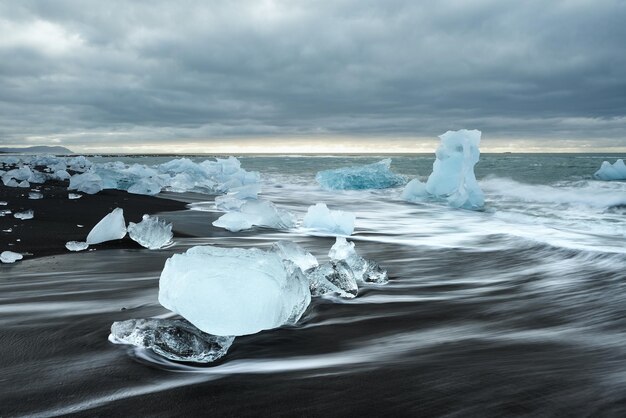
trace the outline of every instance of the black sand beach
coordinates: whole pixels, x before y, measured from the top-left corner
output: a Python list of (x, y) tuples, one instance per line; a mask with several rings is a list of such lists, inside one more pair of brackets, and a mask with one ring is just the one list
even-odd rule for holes
[[(118, 190), (108, 189), (93, 195), (78, 193), (83, 196), (78, 199), (68, 199), (68, 193), (75, 193), (67, 190), (68, 182), (48, 181), (46, 183), (28, 188), (6, 187), (0, 181), (0, 201), (8, 202), (6, 206), (0, 206), (0, 210), (9, 210), (13, 213), (0, 217), (0, 251), (10, 251), (22, 253), (25, 259), (67, 253), (65, 243), (69, 241), (84, 241), (91, 228), (117, 206), (123, 209), (126, 222), (139, 222), (144, 214), (153, 214), (184, 209), (186, 204), (182, 202), (150, 196), (133, 194)], [(115, 248), (140, 248), (139, 244), (127, 237), (121, 240), (111, 241), (91, 247), (96, 249)], [(34, 210), (34, 219), (24, 220), (15, 218), (13, 214), (27, 210)], [(36, 190), (43, 195), (43, 199), (28, 199), (30, 190)]]

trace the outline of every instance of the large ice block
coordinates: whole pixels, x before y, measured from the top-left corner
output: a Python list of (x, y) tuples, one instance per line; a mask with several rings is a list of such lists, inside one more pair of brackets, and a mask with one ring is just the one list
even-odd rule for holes
[(123, 209), (119, 208), (116, 208), (95, 225), (89, 233), (86, 240), (87, 244), (91, 245), (113, 240), (123, 239), (127, 232), (125, 220), (123, 214)]
[(311, 296), (307, 280), (299, 269), (289, 261), (284, 261), (276, 254), (257, 249), (223, 248), (208, 246), (196, 246), (181, 254), (176, 254), (167, 260), (160, 277), (159, 288), (159, 302), (168, 309), (181, 315), (204, 332), (215, 335), (246, 335), (296, 322), (309, 304)]
[(303, 220), (303, 226), (314, 230), (334, 234), (352, 235), (354, 229), (354, 225), (356, 217), (353, 213), (336, 210), (331, 210), (323, 203), (317, 203), (316, 205), (310, 206)]
[(394, 173), (390, 170), (391, 159), (384, 159), (380, 161), (372, 164), (321, 171), (317, 173), (316, 178), (317, 182), (324, 188), (328, 190), (345, 190), (350, 189), (354, 190), (367, 189), (381, 189), (399, 186), (405, 183), (405, 177)]

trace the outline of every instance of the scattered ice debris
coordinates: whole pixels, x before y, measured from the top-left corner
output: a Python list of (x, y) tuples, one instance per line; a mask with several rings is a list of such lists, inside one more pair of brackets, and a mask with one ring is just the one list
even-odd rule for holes
[(0, 211), (0, 217), (11, 214), (12, 212), (11, 210), (7, 209), (3, 209), (1, 210)]
[(27, 210), (23, 212), (18, 212), (14, 213), (14, 217), (18, 219), (25, 220), (33, 219), (34, 217), (34, 211), (32, 210)]
[(295, 323), (301, 316), (309, 304), (311, 297), (307, 280), (299, 269), (291, 262), (282, 260), (278, 255), (258, 249), (224, 248), (208, 246), (195, 246), (181, 254), (176, 254), (167, 260), (160, 277), (159, 288), (159, 302), (166, 308), (182, 316), (204, 332), (216, 335), (244, 335)]
[(234, 341), (235, 337), (229, 336), (215, 336), (203, 332), (185, 320), (157, 319), (133, 319), (125, 321), (114, 322), (111, 327), (111, 333), (108, 340), (116, 344), (127, 344), (151, 350), (160, 355), (171, 360), (189, 362), (210, 363), (224, 356)]
[(0, 261), (3, 263), (14, 263), (14, 262), (22, 259), (23, 258), (22, 254), (10, 251), (3, 251), (0, 255)]
[(125, 220), (123, 214), (123, 209), (119, 208), (116, 208), (96, 224), (89, 233), (86, 240), (87, 244), (91, 245), (113, 240), (123, 239), (127, 232)]
[(317, 203), (316, 205), (310, 206), (303, 220), (303, 226), (318, 231), (336, 234), (350, 235), (354, 232), (355, 215), (349, 212), (345, 212), (338, 210), (329, 210), (325, 203)]
[(382, 269), (377, 262), (371, 260), (367, 260), (357, 254), (355, 247), (354, 242), (349, 242), (343, 237), (337, 237), (335, 243), (331, 248), (329, 252), (330, 259), (334, 261), (345, 261), (351, 270), (354, 272), (357, 282), (366, 282), (382, 284), (387, 283), (388, 279), (386, 270)]
[(87, 173), (77, 174), (73, 175), (70, 179), (69, 190), (77, 190), (77, 191), (89, 194), (93, 194), (97, 193), (103, 189), (103, 183), (102, 178), (98, 175), (92, 172), (85, 172)]
[(43, 198), (43, 194), (38, 192), (30, 192), (28, 198), (32, 200), (36, 200), (41, 199)]
[(324, 188), (328, 190), (351, 190), (374, 189), (381, 189), (399, 186), (405, 184), (406, 180), (403, 176), (395, 174), (390, 169), (392, 159), (384, 159), (380, 161), (372, 164), (321, 171), (317, 173), (316, 178), (317, 182)]
[(338, 261), (330, 261), (315, 267), (304, 273), (309, 281), (312, 296), (321, 296), (326, 294), (333, 293), (343, 298), (353, 298), (357, 296), (358, 292), (358, 287), (354, 273), (345, 261), (342, 260)]
[[(425, 191), (431, 196), (437, 198), (445, 198), (450, 206), (474, 210), (483, 208), (484, 202), (484, 195), (477, 182), (473, 170), (475, 165), (479, 160), (479, 147), (481, 132), (477, 130), (464, 130), (449, 131), (440, 136), (441, 142), (436, 152), (436, 160), (433, 166), (433, 171), (429, 177), (425, 187)], [(405, 200), (416, 202), (425, 198), (424, 189), (419, 181), (412, 181), (407, 186), (402, 195)]]
[(610, 164), (608, 161), (604, 161), (598, 171), (593, 175), (598, 179), (607, 181), (616, 180), (626, 180), (626, 165), (622, 159), (618, 159), (614, 164)]
[(81, 198), (82, 196), (81, 194), (71, 193), (68, 194), (68, 199), (70, 199), (72, 200)]
[(9, 229), (2, 230), (3, 232), (8, 233), (12, 232), (12, 228), (7, 228)]
[(70, 251), (82, 251), (88, 248), (89, 246), (90, 245), (85, 242), (74, 241), (70, 241), (65, 244), (65, 247)]
[(5, 206), (9, 203), (5, 201), (0, 201), (0, 206)]
[(159, 249), (171, 243), (173, 237), (172, 228), (172, 224), (158, 218), (144, 214), (141, 222), (137, 223), (130, 222), (127, 229), (130, 238), (146, 248), (151, 249)]
[(277, 207), (271, 201), (264, 201), (250, 200), (244, 202), (236, 212), (228, 212), (213, 222), (214, 226), (226, 229), (232, 232), (236, 232), (249, 229), (256, 226), (278, 229), (288, 229), (294, 227), (296, 223), (296, 219), (294, 215), (288, 211)]
[(287, 260), (292, 262), (304, 272), (319, 265), (316, 257), (296, 243), (291, 241), (278, 241), (273, 244), (270, 250), (278, 255), (284, 260)]

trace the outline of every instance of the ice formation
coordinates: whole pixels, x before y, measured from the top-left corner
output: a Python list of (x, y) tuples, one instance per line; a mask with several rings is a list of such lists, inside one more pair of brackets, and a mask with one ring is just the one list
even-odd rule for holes
[(337, 237), (335, 243), (331, 248), (329, 252), (330, 259), (334, 261), (345, 261), (349, 267), (354, 273), (357, 282), (366, 282), (382, 284), (389, 282), (386, 270), (382, 269), (377, 262), (370, 260), (366, 260), (357, 253), (353, 242), (349, 242), (343, 237)]
[(103, 183), (102, 178), (98, 175), (94, 173), (90, 172), (85, 173), (73, 175), (70, 179), (69, 190), (76, 190), (88, 194), (93, 194), (97, 193), (103, 189)]
[(34, 211), (32, 210), (27, 210), (23, 212), (18, 212), (14, 213), (14, 217), (18, 219), (26, 220), (33, 219), (34, 217)]
[(119, 208), (116, 208), (96, 224), (89, 233), (86, 240), (87, 244), (91, 245), (113, 240), (123, 239), (127, 232), (125, 220), (123, 214), (123, 209)]
[[(429, 177), (425, 187), (428, 196), (446, 199), (450, 206), (468, 209), (481, 209), (484, 204), (484, 195), (477, 182), (473, 170), (475, 165), (479, 160), (479, 147), (481, 132), (477, 130), (461, 130), (457, 131), (449, 131), (440, 136), (441, 142), (436, 152), (436, 160), (433, 166), (433, 171)], [(408, 184), (403, 193), (403, 198), (410, 201), (420, 201), (425, 197), (424, 190), (418, 181), (413, 181)]]
[(278, 255), (281, 259), (291, 261), (304, 272), (319, 265), (316, 257), (296, 243), (291, 241), (280, 241), (273, 244), (270, 250)]
[(206, 363), (212, 362), (224, 356), (234, 341), (234, 336), (216, 336), (204, 333), (185, 320), (157, 319), (132, 319), (119, 322), (114, 322), (111, 327), (110, 341), (116, 344), (126, 344), (149, 349), (162, 356), (171, 360), (178, 361)]
[(204, 332), (215, 335), (246, 335), (296, 322), (310, 303), (311, 296), (307, 280), (299, 269), (293, 263), (283, 260), (276, 254), (256, 249), (224, 248), (208, 246), (196, 246), (181, 254), (176, 254), (167, 260), (160, 277), (159, 288), (159, 302), (168, 309), (181, 315)]
[(253, 226), (257, 226), (278, 229), (288, 229), (295, 226), (295, 216), (288, 211), (277, 207), (271, 201), (255, 200), (245, 201), (239, 208), (238, 211), (228, 212), (213, 222), (214, 226), (226, 229), (232, 232), (236, 232), (252, 228)]
[(70, 241), (65, 244), (65, 247), (70, 251), (82, 251), (88, 248), (89, 246), (90, 245), (85, 242), (74, 241)]
[(614, 180), (626, 180), (626, 165), (622, 159), (618, 159), (614, 164), (610, 164), (608, 161), (604, 161), (598, 171), (594, 175), (597, 179), (609, 181)]
[(353, 213), (336, 210), (329, 210), (325, 203), (317, 203), (316, 205), (310, 206), (303, 220), (303, 226), (314, 230), (334, 234), (351, 235), (354, 230), (355, 216)]
[(22, 254), (10, 251), (3, 251), (0, 255), (0, 262), (5, 263), (14, 263), (14, 262), (22, 259), (23, 258)]
[(130, 238), (146, 248), (151, 249), (159, 249), (171, 243), (173, 237), (172, 228), (172, 224), (158, 218), (147, 215), (143, 215), (142, 221), (138, 223), (130, 222), (127, 229)]
[(324, 188), (328, 190), (345, 190), (350, 189), (354, 190), (369, 189), (381, 189), (393, 187), (401, 185), (405, 183), (405, 178), (390, 171), (391, 159), (385, 159), (372, 164), (336, 169), (321, 171), (317, 173), (316, 178), (317, 182)]

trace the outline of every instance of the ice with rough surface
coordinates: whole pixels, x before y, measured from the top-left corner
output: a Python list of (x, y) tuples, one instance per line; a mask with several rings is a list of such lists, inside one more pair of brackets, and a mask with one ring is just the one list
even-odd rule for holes
[(607, 181), (616, 180), (626, 180), (626, 165), (622, 159), (618, 159), (614, 164), (610, 164), (608, 161), (604, 161), (601, 166), (601, 168), (593, 175), (598, 179)]
[(33, 219), (34, 217), (34, 211), (32, 210), (27, 210), (23, 212), (18, 212), (14, 213), (14, 217), (18, 219), (26, 220)]
[(348, 242), (344, 237), (337, 237), (335, 243), (331, 248), (329, 252), (329, 257), (333, 262), (344, 260), (354, 273), (357, 282), (368, 282), (382, 284), (389, 282), (386, 270), (382, 269), (376, 261), (364, 259), (356, 251), (354, 242)]
[(291, 241), (280, 241), (273, 244), (270, 250), (271, 251), (279, 255), (283, 260), (287, 260), (292, 262), (304, 272), (319, 265), (316, 257), (296, 243)]
[(116, 208), (96, 224), (89, 233), (86, 240), (87, 244), (91, 245), (113, 240), (123, 239), (127, 232), (126, 225), (123, 213), (123, 209), (119, 208)]
[(317, 173), (316, 178), (317, 182), (324, 188), (328, 190), (351, 190), (374, 189), (381, 189), (399, 186), (405, 184), (405, 179), (403, 176), (393, 173), (390, 168), (392, 159), (384, 159), (380, 161), (372, 164), (321, 171)]
[(315, 267), (306, 271), (305, 275), (309, 281), (310, 290), (313, 296), (318, 296), (333, 293), (343, 298), (354, 298), (358, 293), (358, 286), (355, 275), (349, 265), (342, 259), (337, 261), (330, 261)]
[(311, 297), (307, 280), (299, 269), (291, 262), (282, 260), (277, 254), (256, 249), (226, 248), (207, 246), (196, 246), (181, 254), (176, 254), (167, 260), (160, 277), (159, 288), (159, 302), (166, 308), (182, 316), (204, 332), (215, 335), (244, 335), (295, 323), (301, 316), (309, 304)]
[[(484, 204), (484, 195), (475, 178), (474, 167), (480, 156), (479, 147), (481, 136), (481, 132), (477, 130), (464, 130), (449, 131), (440, 136), (441, 142), (436, 151), (436, 160), (433, 165), (433, 171), (429, 177), (425, 187), (428, 197), (446, 199), (450, 206), (468, 209), (481, 209)], [(420, 183), (411, 181), (404, 190), (403, 198), (410, 201), (420, 201), (426, 197)]]
[(303, 220), (303, 226), (314, 230), (334, 234), (352, 235), (354, 229), (354, 225), (356, 217), (353, 213), (336, 210), (331, 210), (323, 203), (317, 203), (316, 205), (310, 206)]
[(133, 319), (119, 322), (114, 322), (111, 327), (111, 333), (108, 340), (116, 344), (126, 344), (151, 350), (157, 354), (171, 360), (178, 361), (204, 363), (210, 363), (224, 356), (232, 344), (235, 337), (231, 336), (215, 336), (203, 332), (185, 320), (159, 319)]
[(14, 262), (22, 259), (23, 258), (22, 254), (10, 251), (3, 251), (0, 255), (0, 261), (3, 263), (14, 263)]
[(141, 222), (137, 223), (130, 222), (127, 229), (130, 238), (146, 248), (151, 249), (159, 249), (171, 243), (173, 237), (172, 224), (158, 218), (144, 214)]
[(76, 190), (85, 193), (90, 194), (94, 194), (99, 192), (104, 188), (102, 178), (98, 175), (94, 173), (90, 172), (85, 172), (85, 173), (73, 175), (70, 179), (69, 190)]
[(88, 248), (89, 246), (90, 245), (85, 242), (74, 241), (70, 241), (65, 244), (65, 247), (70, 251), (82, 251)]
[(294, 227), (296, 222), (294, 215), (288, 211), (279, 208), (270, 201), (254, 200), (250, 200), (245, 202), (240, 206), (238, 211), (228, 212), (213, 222), (214, 226), (226, 229), (232, 232), (236, 232), (252, 228), (253, 226), (257, 226), (278, 229), (288, 229)]

